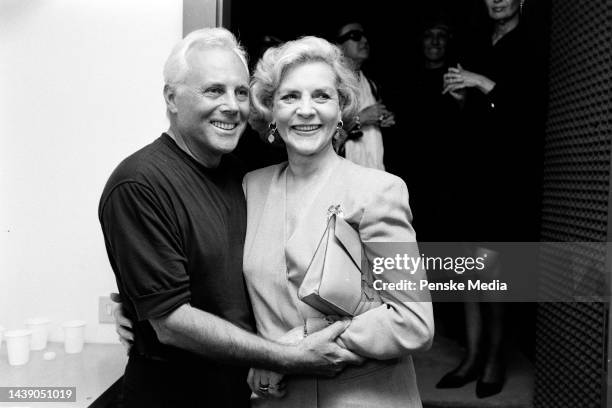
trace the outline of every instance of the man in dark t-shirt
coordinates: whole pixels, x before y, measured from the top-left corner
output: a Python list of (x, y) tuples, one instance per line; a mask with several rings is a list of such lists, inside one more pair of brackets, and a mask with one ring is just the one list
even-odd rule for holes
[[(247, 367), (261, 367), (284, 373), (334, 374), (350, 363), (359, 363), (363, 359), (335, 344), (335, 338), (344, 330), (344, 323), (338, 323), (305, 339), (293, 347), (267, 341), (252, 334), (254, 324), (242, 274), (242, 255), (246, 222), (246, 209), (241, 187), (241, 174), (230, 153), (235, 147), (245, 127), (249, 111), (248, 70), (244, 53), (231, 33), (223, 28), (195, 30), (176, 45), (166, 63), (164, 71), (164, 92), (170, 129), (155, 141), (124, 160), (111, 175), (103, 192), (99, 208), (99, 215), (107, 251), (123, 301), (124, 314), (132, 321), (135, 338), (124, 377), (123, 390), (125, 407), (248, 407), (250, 392), (246, 386)], [(267, 385), (261, 385), (258, 393), (265, 394), (270, 391)]]
[[(169, 381), (173, 381), (177, 399), (200, 391), (200, 383), (215, 387), (216, 395), (225, 395), (230, 406), (242, 406), (248, 399), (249, 391), (245, 379), (246, 367), (225, 367), (205, 361), (184, 350), (160, 343), (148, 320), (169, 313), (183, 302), (216, 315), (248, 331), (253, 331), (252, 316), (242, 276), (242, 254), (246, 221), (246, 213), (239, 173), (230, 156), (224, 156), (217, 168), (207, 168), (182, 151), (168, 134), (164, 134), (154, 142), (124, 160), (111, 176), (103, 193), (100, 205), (100, 216), (103, 223), (109, 257), (113, 270), (120, 272), (115, 276), (123, 296), (125, 313), (136, 318), (133, 328), (136, 339), (129, 368), (136, 368), (140, 378), (125, 377), (131, 386), (149, 377), (160, 386), (167, 387)], [(166, 362), (157, 374), (153, 364), (146, 364), (147, 359)], [(138, 397), (140, 405), (151, 406), (145, 398), (155, 394), (147, 393)], [(137, 370), (143, 363), (147, 365), (148, 370)]]

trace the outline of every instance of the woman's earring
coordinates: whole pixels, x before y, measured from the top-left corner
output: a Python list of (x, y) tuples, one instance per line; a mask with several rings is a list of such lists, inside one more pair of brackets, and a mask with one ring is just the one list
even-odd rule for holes
[(277, 128), (275, 123), (274, 122), (270, 122), (268, 126), (269, 130), (268, 131), (267, 138), (266, 138), (269, 143), (272, 144), (275, 142), (277, 133)]
[(344, 156), (344, 145), (348, 136), (347, 132), (343, 128), (343, 122), (340, 120), (337, 125), (337, 130), (332, 138), (332, 145), (337, 154)]
[(525, 0), (521, 0), (520, 3), (519, 8), (519, 12), (522, 16), (524, 7)]

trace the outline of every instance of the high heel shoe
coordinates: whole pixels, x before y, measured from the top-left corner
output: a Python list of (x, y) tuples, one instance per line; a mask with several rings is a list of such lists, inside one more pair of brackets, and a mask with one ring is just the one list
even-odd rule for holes
[(483, 368), (482, 373), (476, 384), (476, 396), (479, 398), (486, 398), (500, 393), (505, 383), (505, 377), (506, 371), (505, 360), (502, 356), (497, 358), (489, 359)]
[(479, 374), (479, 370), (478, 367), (473, 367), (464, 375), (458, 374), (456, 369), (444, 375), (441, 379), (436, 385), (436, 388), (441, 389), (455, 388), (459, 388), (477, 379)]
[(484, 382), (481, 377), (477, 382), (476, 387), (476, 396), (479, 398), (484, 398), (492, 396), (500, 393), (503, 388), (505, 382), (503, 378), (499, 380), (491, 382)]

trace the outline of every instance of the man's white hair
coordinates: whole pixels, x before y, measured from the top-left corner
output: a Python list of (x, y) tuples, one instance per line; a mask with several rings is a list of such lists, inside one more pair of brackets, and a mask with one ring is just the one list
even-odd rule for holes
[(238, 42), (233, 34), (225, 28), (204, 28), (191, 32), (174, 46), (165, 64), (163, 73), (165, 85), (173, 85), (181, 83), (184, 79), (188, 71), (189, 67), (187, 60), (188, 53), (192, 50), (196, 49), (215, 48), (220, 48), (232, 51), (238, 56), (244, 65), (247, 73), (249, 72), (246, 52)]

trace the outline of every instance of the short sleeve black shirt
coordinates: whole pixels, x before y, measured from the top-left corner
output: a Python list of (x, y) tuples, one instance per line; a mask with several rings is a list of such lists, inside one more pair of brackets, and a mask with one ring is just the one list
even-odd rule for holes
[(204, 167), (180, 149), (168, 135), (164, 134), (155, 141), (124, 160), (111, 175), (103, 192), (99, 208), (99, 216), (103, 231), (108, 255), (128, 316), (135, 322), (136, 343), (133, 350), (140, 355), (167, 361), (192, 361), (194, 357), (188, 352), (160, 344), (148, 320), (166, 315), (185, 303), (223, 318), (240, 327), (252, 331), (253, 321), (242, 273), (242, 255), (246, 225), (246, 207), (241, 185), (242, 174), (232, 156), (224, 156), (219, 166), (213, 169)]

